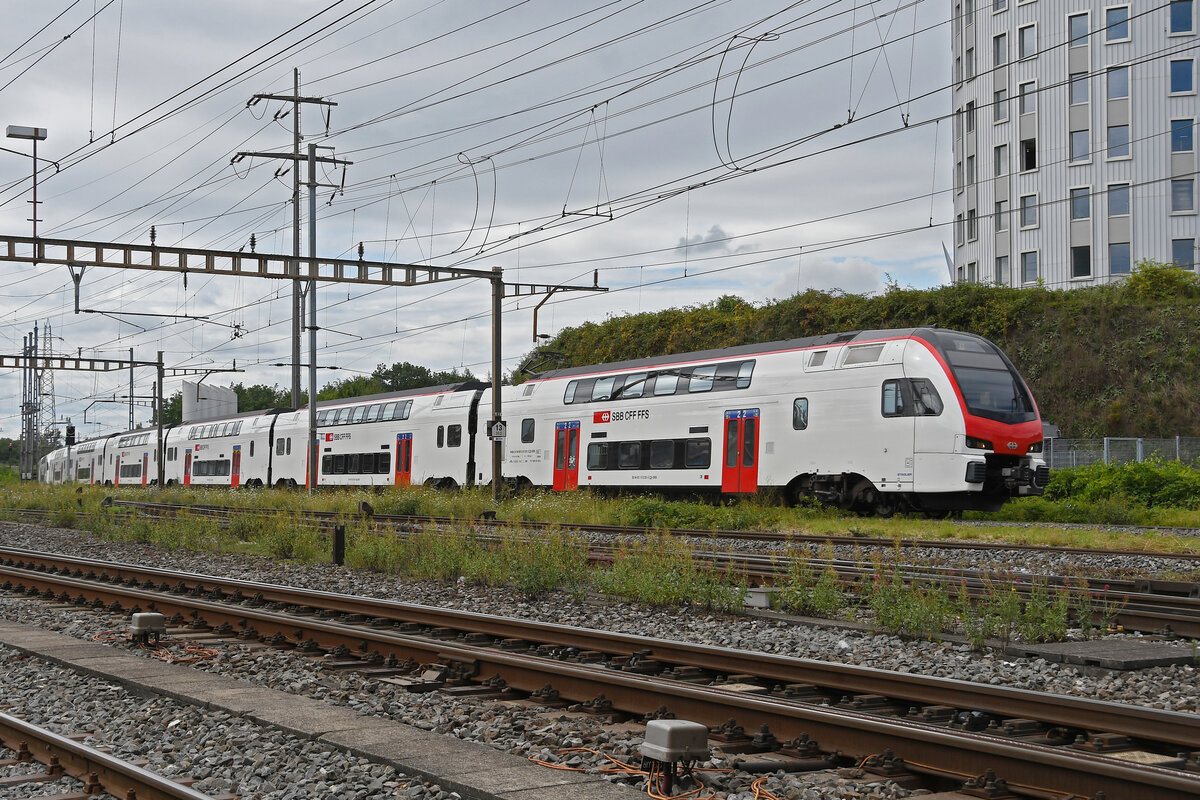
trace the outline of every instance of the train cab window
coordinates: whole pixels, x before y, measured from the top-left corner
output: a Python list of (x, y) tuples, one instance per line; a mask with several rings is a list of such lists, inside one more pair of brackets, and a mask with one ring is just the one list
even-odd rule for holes
[(354, 453), (356, 454), (349, 454), (347, 458), (348, 463), (347, 466), (347, 472), (351, 474), (357, 474), (360, 470), (360, 454)]
[(755, 365), (755, 361), (745, 361), (740, 364), (737, 372), (736, 385), (736, 389), (744, 389), (750, 386), (753, 370)]
[(714, 381), (714, 377), (717, 369), (716, 365), (708, 365), (695, 368), (689, 378), (688, 385), (688, 389), (689, 393), (707, 392), (712, 390)]
[(592, 471), (608, 469), (608, 465), (609, 443), (590, 443), (587, 450), (587, 469)]
[(364, 421), (368, 410), (368, 406), (359, 406), (354, 408), (350, 421), (352, 424), (359, 423)]
[(672, 440), (655, 440), (650, 442), (649, 455), (649, 466), (653, 469), (669, 469), (674, 467), (675, 447), (675, 442)]
[(942, 412), (943, 406), (939, 393), (930, 381), (926, 379), (910, 379), (910, 385), (912, 390), (913, 406), (913, 414), (920, 416), (937, 416)]
[(709, 468), (711, 461), (711, 440), (707, 438), (700, 439), (688, 439), (685, 444), (684, 463), (687, 468)]
[(285, 441), (284, 437), (280, 437), (276, 439), (275, 454), (280, 456), (285, 454)]
[(591, 398), (592, 401), (607, 401), (611, 399), (615, 381), (615, 377), (597, 378), (592, 387)]
[(329, 454), (322, 455), (321, 469), (324, 474), (331, 474), (333, 469), (333, 455)]
[(345, 455), (341, 454), (337, 454), (333, 456), (333, 472), (336, 474), (345, 474)]
[(563, 402), (566, 404), (571, 404), (575, 402), (575, 397), (578, 386), (578, 381), (570, 381), (565, 389)]
[(674, 373), (656, 373), (653, 391), (654, 396), (674, 395), (678, 381), (678, 374)]
[(526, 418), (521, 420), (521, 443), (530, 443), (534, 442), (535, 430), (535, 420), (532, 418)]
[(461, 446), (462, 431), (462, 427), (460, 424), (448, 425), (447, 436), (447, 447), (457, 447)]
[(793, 402), (793, 411), (792, 422), (794, 430), (805, 430), (808, 426), (808, 416), (809, 406), (807, 398), (796, 398)]
[(636, 373), (626, 376), (618, 397), (622, 399), (628, 399), (639, 398), (643, 396), (648, 373)]
[(438, 426), (436, 436), (436, 444), (439, 449), (445, 446), (445, 426)]
[(620, 442), (617, 447), (618, 452), (617, 457), (618, 463), (618, 467), (624, 469), (635, 469), (641, 466), (641, 441)]
[(905, 416), (905, 402), (900, 380), (890, 380), (884, 382), (882, 389), (882, 415), (887, 417)]
[(390, 452), (380, 452), (376, 454), (375, 474), (389, 474), (391, 467)]

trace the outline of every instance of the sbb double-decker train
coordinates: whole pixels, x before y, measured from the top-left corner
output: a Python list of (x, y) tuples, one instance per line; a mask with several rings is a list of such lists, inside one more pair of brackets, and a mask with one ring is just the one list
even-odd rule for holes
[[(794, 501), (810, 498), (863, 512), (994, 510), (1012, 496), (1041, 493), (1050, 475), (1042, 457), (1042, 424), (1029, 389), (1004, 353), (981, 336), (935, 328), (851, 332), (545, 372), (519, 385), (501, 387), (508, 431), (501, 474), (511, 484), (571, 492), (581, 487), (735, 495), (771, 489)], [(278, 409), (168, 427), (164, 434), (164, 473), (167, 484), (239, 487), (308, 485), (392, 487), (420, 484), (448, 487), (492, 482), (490, 447), (481, 421), (491, 409), (489, 384), (467, 383), (317, 403), (318, 475), (308, 475), (308, 410)], [(41, 474), (48, 483), (154, 484), (158, 469), (155, 431), (140, 430), (110, 435), (54, 451), (43, 460)]]

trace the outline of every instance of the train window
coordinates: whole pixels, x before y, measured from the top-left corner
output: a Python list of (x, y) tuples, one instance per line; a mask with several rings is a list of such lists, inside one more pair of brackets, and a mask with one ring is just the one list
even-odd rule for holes
[(378, 421), (381, 417), (383, 406), (382, 404), (375, 404), (369, 407), (365, 420), (367, 422), (371, 422)]
[(524, 386), (522, 394), (523, 397), (527, 397), (531, 396), (536, 389), (538, 384), (534, 383), (529, 383)]
[(389, 474), (391, 467), (390, 452), (381, 452), (376, 454), (376, 466), (375, 470), (376, 474)]
[(566, 404), (571, 404), (575, 402), (575, 397), (578, 386), (578, 381), (570, 381), (565, 389), (563, 402)]
[(900, 380), (888, 380), (883, 383), (882, 392), (882, 414), (886, 417), (904, 416), (905, 412), (905, 404)]
[(757, 449), (757, 437), (756, 430), (758, 421), (758, 417), (746, 417), (743, 422), (744, 426), (742, 464), (745, 468), (754, 466)]
[(623, 386), (619, 394), (619, 398), (626, 399), (639, 398), (643, 396), (647, 377), (647, 373), (637, 373), (626, 376)]
[(398, 405), (396, 402), (391, 402), (383, 405), (383, 407), (379, 418), (382, 420), (389, 420), (393, 419)]
[(287, 437), (286, 442), (286, 454), (290, 456), (292, 449), (291, 445), (292, 445), (291, 437)]
[(685, 466), (689, 468), (709, 468), (711, 461), (711, 440), (707, 438), (686, 440), (684, 460)]
[(255, 443), (252, 439), (249, 444), (249, 456), (252, 457), (254, 456), (254, 452), (255, 446), (254, 448)]
[(793, 415), (792, 422), (794, 430), (805, 430), (808, 426), (808, 402), (807, 398), (796, 398), (793, 402)]
[(736, 385), (736, 389), (744, 389), (750, 386), (753, 370), (755, 365), (755, 361), (745, 361), (740, 364), (737, 374)]
[(448, 425), (447, 438), (447, 447), (457, 447), (461, 446), (462, 430), (462, 426), (459, 424)]
[(587, 470), (603, 470), (608, 468), (608, 459), (609, 447), (608, 443), (590, 443), (587, 450)]
[(331, 474), (333, 467), (333, 455), (329, 454), (322, 455), (321, 469), (324, 474)]
[(678, 373), (656, 373), (653, 391), (654, 396), (673, 395), (675, 392), (678, 380)]
[(688, 389), (689, 393), (707, 392), (712, 390), (717, 367), (714, 364), (695, 368), (690, 376), (688, 384)]
[(436, 435), (437, 439), (436, 443), (438, 448), (441, 448), (445, 446), (445, 426), (438, 426)]
[(727, 419), (725, 423), (725, 466), (728, 468), (735, 468), (739, 465), (737, 463), (738, 443), (738, 428), (736, 419)]
[(350, 420), (351, 423), (359, 423), (364, 421), (368, 410), (368, 406), (359, 406), (354, 408)]
[(192, 439), (196, 439), (197, 429), (198, 427), (194, 426), (189, 429), (188, 437), (186, 438)]
[(592, 401), (606, 401), (612, 398), (615, 377), (597, 378), (592, 387), (591, 398)]
[(348, 420), (351, 410), (348, 408), (338, 408), (335, 413), (331, 424), (336, 425), (345, 424)]
[(521, 443), (530, 443), (534, 442), (535, 430), (535, 421), (532, 417), (521, 420)]
[(336, 474), (345, 474), (345, 454), (335, 454), (333, 457), (333, 472)]
[(846, 358), (844, 364), (848, 365), (855, 364), (873, 363), (878, 360), (882, 352), (884, 344), (873, 344), (871, 345), (866, 345), (850, 347)]
[(617, 445), (618, 451), (618, 466), (623, 469), (634, 469), (641, 466), (641, 441), (631, 441), (629, 442), (622, 442)]
[(318, 411), (317, 418), (317, 425), (320, 426), (326, 425), (330, 414), (329, 410)]
[(650, 442), (649, 455), (649, 466), (653, 469), (669, 469), (674, 467), (675, 443), (673, 440), (655, 440)]
[(356, 454), (349, 454), (347, 458), (348, 462), (347, 468), (347, 472), (351, 474), (355, 474), (359, 473), (361, 460), (359, 454), (355, 453)]
[(409, 418), (410, 414), (413, 404), (413, 400), (407, 400), (403, 407), (402, 414), (402, 419), (406, 420)]
[(276, 441), (275, 455), (284, 455), (285, 451), (285, 441), (283, 437), (279, 437)]
[(936, 389), (928, 379), (912, 379), (910, 383), (913, 401), (913, 414), (918, 415), (938, 416), (942, 412), (943, 404)]

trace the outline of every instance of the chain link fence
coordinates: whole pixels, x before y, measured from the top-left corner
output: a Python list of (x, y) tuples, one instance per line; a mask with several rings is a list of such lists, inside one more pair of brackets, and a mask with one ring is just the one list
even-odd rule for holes
[(1099, 439), (1076, 439), (1050, 438), (1045, 440), (1044, 451), (1046, 462), (1051, 469), (1077, 467), (1097, 462), (1112, 463), (1140, 462), (1153, 458), (1169, 461), (1174, 460), (1189, 464), (1200, 465), (1200, 438), (1190, 437), (1158, 438), (1139, 438), (1110, 437)]

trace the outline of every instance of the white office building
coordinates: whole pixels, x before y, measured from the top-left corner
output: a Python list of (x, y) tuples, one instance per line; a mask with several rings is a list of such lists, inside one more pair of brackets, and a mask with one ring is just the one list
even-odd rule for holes
[(1197, 115), (1197, 26), (1194, 0), (953, 0), (954, 126), (955, 271), (958, 279), (1019, 287), (1039, 284), (1058, 289), (1102, 283), (1126, 275), (1143, 258), (1195, 268), (1197, 236), (1197, 168), (1194, 127)]

